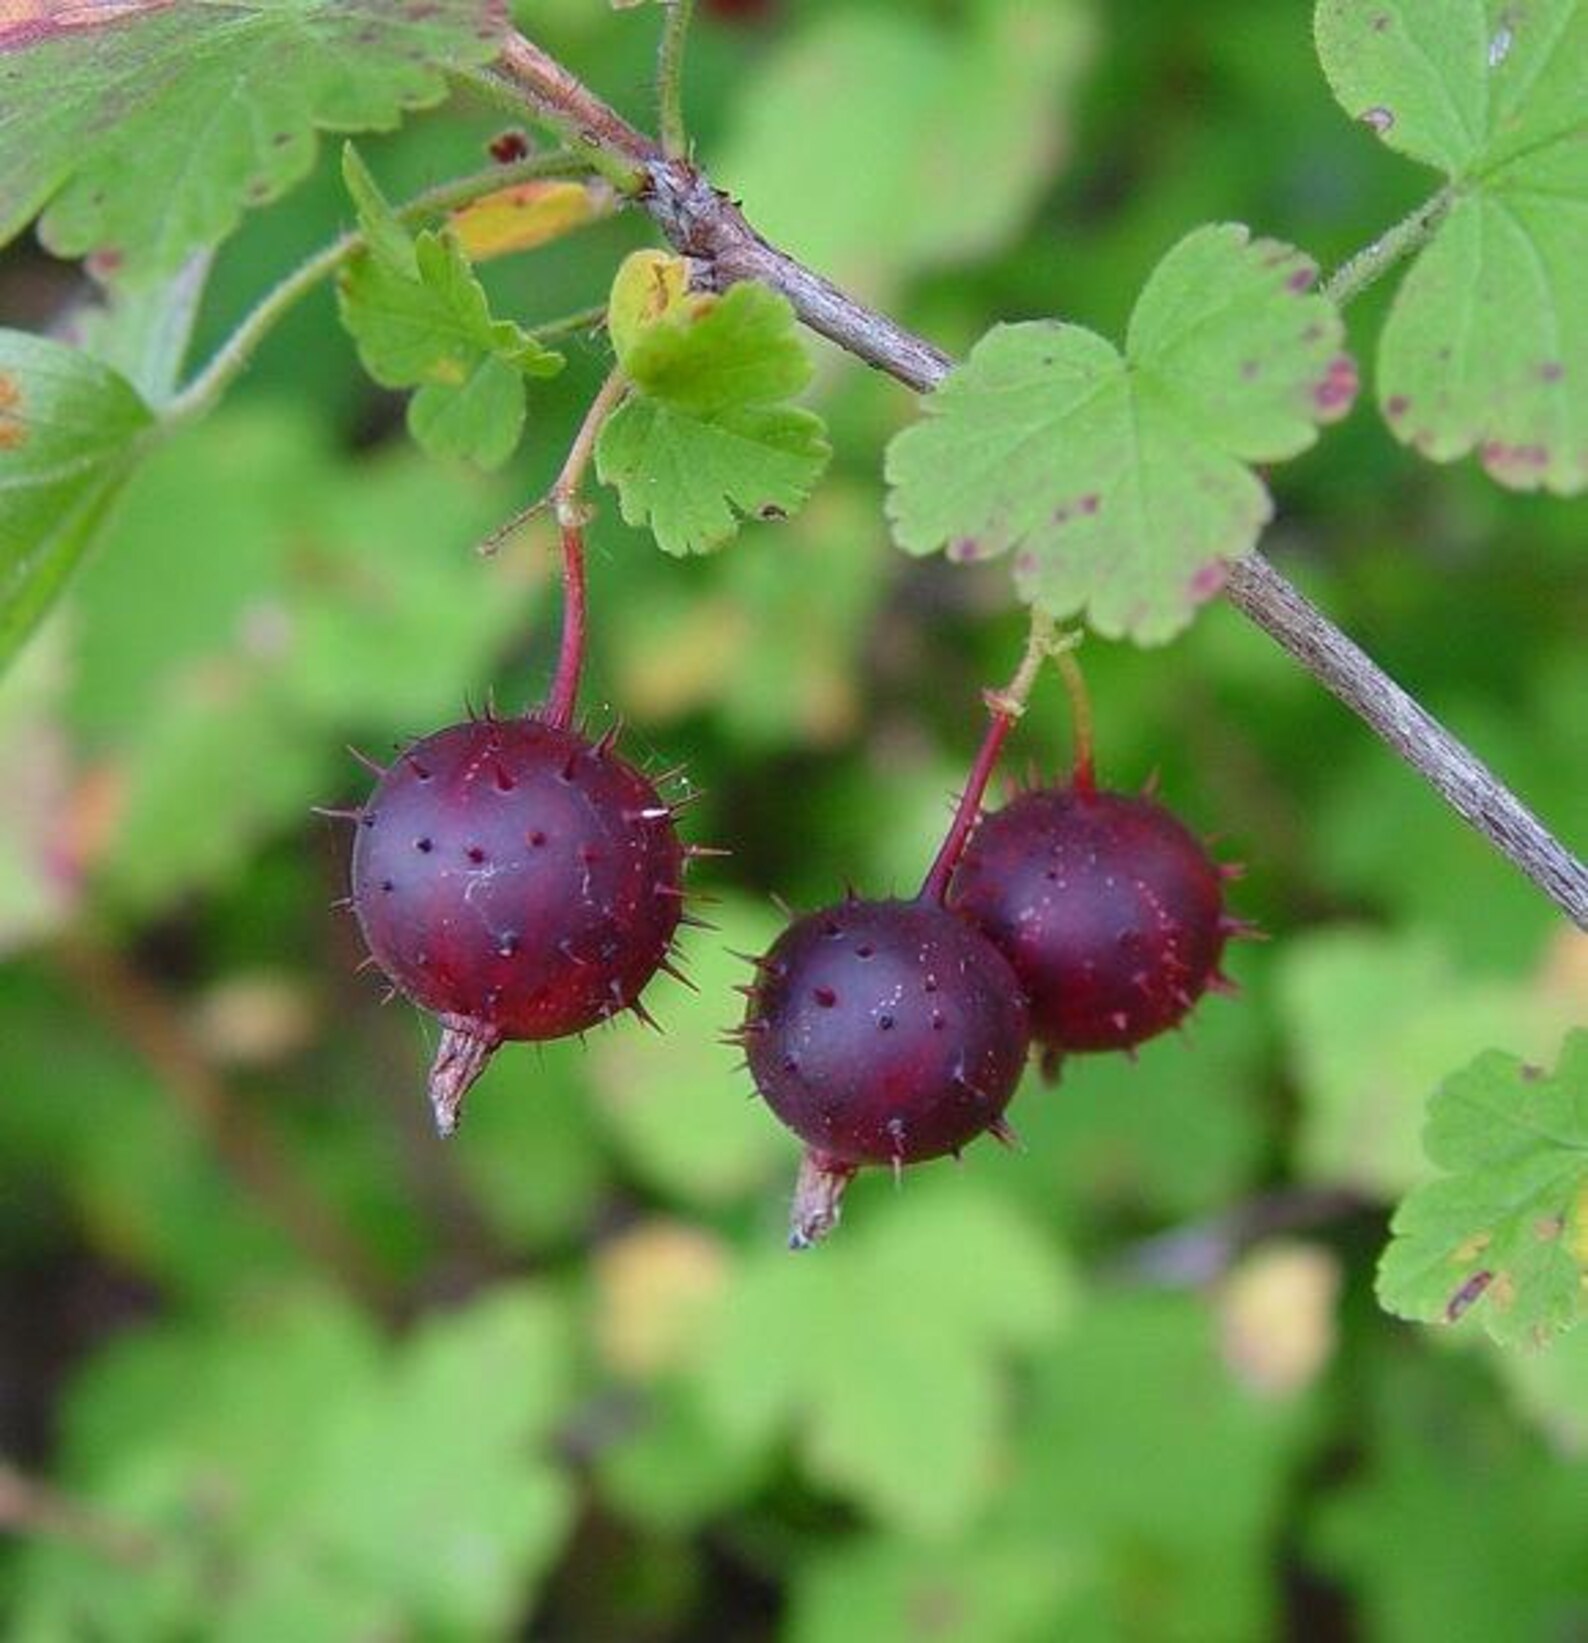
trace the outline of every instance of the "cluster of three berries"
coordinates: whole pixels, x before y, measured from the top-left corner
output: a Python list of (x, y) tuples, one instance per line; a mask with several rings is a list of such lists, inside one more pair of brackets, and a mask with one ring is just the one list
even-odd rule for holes
[[(897, 1166), (956, 1152), (984, 1130), (998, 1135), (1033, 1041), (1049, 1055), (1133, 1047), (1176, 1023), (1213, 983), (1226, 936), (1221, 869), (1173, 814), (1151, 799), (1096, 790), (1088, 774), (1064, 787), (1032, 788), (984, 818), (913, 900), (849, 900), (794, 921), (757, 965), (740, 1037), (757, 1087), (779, 1118), (807, 1144), (807, 1172), (832, 1182), (831, 1198), (864, 1165)], [(671, 942), (685, 913), (682, 877), (689, 852), (656, 785), (602, 741), (531, 716), (458, 723), (411, 745), (386, 772), (357, 818), (352, 899), (372, 956), (400, 991), (439, 1017), (444, 1031), (430, 1082), (440, 1128), (451, 1131), (464, 1092), (503, 1040), (546, 1040), (580, 1032), (626, 1009), (644, 1014), (639, 995), (657, 969), (671, 968)]]

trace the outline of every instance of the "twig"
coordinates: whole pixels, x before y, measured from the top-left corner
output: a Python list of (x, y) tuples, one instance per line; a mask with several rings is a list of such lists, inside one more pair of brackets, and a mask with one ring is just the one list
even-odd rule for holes
[[(608, 131), (619, 155), (644, 166), (648, 180), (640, 200), (673, 247), (703, 264), (703, 275), (720, 286), (757, 279), (786, 295), (804, 324), (919, 393), (933, 390), (954, 364), (945, 352), (860, 303), (761, 238), (733, 202), (685, 160), (668, 160), (571, 75), (524, 41), (505, 51), (502, 65), (543, 119), (597, 136)], [(1346, 703), (1579, 926), (1588, 930), (1588, 871), (1490, 771), (1417, 704), (1259, 554), (1234, 565), (1225, 589), (1232, 603)], [(1426, 238), (1445, 206), (1441, 195), (1404, 223), (1330, 281), (1331, 294), (1341, 302)]]
[(592, 162), (617, 160), (623, 164), (622, 182), (635, 183), (646, 162), (659, 155), (658, 145), (631, 126), (565, 68), (520, 34), (509, 34), (502, 49), (499, 74), (524, 97), (533, 114), (591, 152)]
[(172, 1003), (109, 944), (75, 939), (56, 948), (57, 960), (88, 1007), (101, 1016), (147, 1064), (184, 1118), (237, 1183), (271, 1221), (316, 1265), (335, 1276), (348, 1290), (376, 1310), (389, 1311), (393, 1288), (371, 1261), (365, 1249), (317, 1190), (295, 1172), (271, 1133), (255, 1122), (196, 1046)]
[(1579, 926), (1588, 930), (1588, 870), (1487, 767), (1324, 616), (1264, 558), (1254, 555), (1233, 565), (1225, 590), (1228, 600), (1260, 626), (1433, 786), (1459, 814), (1515, 863)]

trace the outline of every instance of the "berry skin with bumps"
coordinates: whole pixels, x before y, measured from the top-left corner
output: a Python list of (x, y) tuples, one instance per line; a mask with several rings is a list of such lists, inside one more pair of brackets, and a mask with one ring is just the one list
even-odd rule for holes
[(981, 1132), (1012, 1140), (1002, 1116), (1022, 1073), (1030, 1042), (1026, 1003), (1011, 967), (991, 943), (934, 901), (849, 901), (795, 920), (758, 964), (741, 1038), (756, 1086), (774, 1112), (808, 1146), (790, 1239), (802, 1248), (831, 1230), (842, 1191), (860, 1166), (894, 1167), (956, 1153)]
[(948, 904), (991, 939), (1008, 958), (1029, 996), (1034, 1038), (1053, 1053), (1130, 1049), (1178, 1024), (1208, 988), (1229, 988), (1218, 967), (1226, 940), (1246, 926), (1225, 914), (1222, 882), (1230, 875), (1170, 811), (1149, 797), (1099, 790), (1083, 779), (1071, 786), (1030, 789), (981, 819), (955, 871)]
[(431, 1095), (442, 1134), (454, 1129), (462, 1096), (503, 1040), (547, 1040), (580, 1032), (628, 1008), (644, 1015), (638, 996), (667, 958), (683, 909), (682, 875), (685, 857), (669, 807), (646, 777), (612, 751), (610, 738), (593, 743), (575, 731), (535, 717), (456, 723), (413, 744), (386, 771), (357, 817), (351, 899), (371, 955), (399, 991), (440, 1018), (444, 1031), (431, 1076)]

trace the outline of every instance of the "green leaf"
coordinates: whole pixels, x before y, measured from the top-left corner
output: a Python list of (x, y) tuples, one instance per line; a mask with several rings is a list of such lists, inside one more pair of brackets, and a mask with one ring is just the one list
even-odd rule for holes
[(132, 469), (139, 435), (152, 424), (149, 410), (122, 376), (82, 352), (28, 333), (0, 330), (0, 667), (9, 661), (57, 595), (93, 539), (113, 499)]
[(633, 526), (650, 526), (664, 551), (678, 555), (710, 551), (735, 535), (742, 516), (783, 517), (804, 503), (831, 455), (821, 421), (811, 412), (778, 403), (805, 386), (811, 371), (788, 300), (761, 285), (746, 281), (717, 299), (682, 301), (626, 332), (620, 364), (638, 391), (606, 421), (597, 444), (597, 473), (618, 489), (623, 518)]
[(793, 310), (786, 297), (756, 282), (743, 282), (718, 298), (697, 296), (667, 305), (659, 316), (637, 324), (619, 352), (620, 367), (640, 393), (705, 417), (741, 406), (770, 404), (798, 393), (810, 381), (811, 364), (800, 340)]
[(1435, 461), (1448, 462), (1475, 451), (1489, 475), (1507, 487), (1572, 494), (1588, 488), (1588, 311), (1581, 299), (1581, 272), (1588, 254), (1588, 0), (1538, 0), (1521, 7), (1500, 0), (1320, 0), (1315, 20), (1320, 58), (1339, 103), (1393, 148), (1447, 175), (1451, 208), (1401, 284), (1380, 340), (1376, 391), (1394, 435)]
[(1070, 0), (1053, 0), (1041, 6), (973, 5), (948, 9), (843, 7), (790, 21), (787, 39), (755, 61), (739, 89), (715, 174), (737, 196), (752, 202), (758, 227), (814, 267), (873, 301), (883, 301), (913, 272), (959, 262), (996, 250), (1016, 235), (1065, 155), (1073, 93), (1090, 58), (1094, 31), (1087, 8)]
[(347, 263), (338, 281), (340, 312), (367, 372), (386, 388), (418, 388), (408, 408), (408, 425), (416, 440), (433, 455), (459, 457), (489, 469), (501, 465), (518, 445), (525, 413), (525, 378), (546, 378), (560, 371), (565, 361), (511, 321), (492, 319), (486, 295), (464, 253), (449, 232), (425, 232), (412, 239), (392, 212), (350, 143), (344, 151), (344, 174), (370, 248)]
[(40, 238), (58, 256), (92, 255), (100, 273), (142, 277), (173, 273), (195, 249), (216, 245), (235, 228), (245, 208), (273, 202), (307, 175), (316, 159), (316, 130), (390, 130), (408, 111), (441, 102), (448, 90), (445, 70), (487, 62), (497, 53), (503, 13), (491, 0), (435, 0), (422, 6), (393, 6), (381, 0), (245, 0), (236, 5), (136, 2), (109, 9), (111, 21), (28, 21), (0, 27), (0, 241), (13, 237), (41, 210)]
[(768, 1180), (786, 1155), (786, 1139), (750, 1095), (748, 1076), (738, 1069), (743, 1057), (735, 1047), (721, 1042), (724, 1002), (750, 972), (731, 950), (758, 953), (768, 948), (782, 926), (773, 912), (730, 897), (710, 908), (715, 932), (686, 931), (680, 943), (680, 962), (698, 990), (666, 986), (646, 995), (647, 1006), (665, 1023), (664, 1034), (615, 1033), (598, 1035), (590, 1045), (589, 1079), (603, 1115), (629, 1164), (648, 1181), (684, 1202), (706, 1204), (734, 1201)]
[(1412, 1191), (1391, 1222), (1393, 1237), (1379, 1268), (1378, 1294), (1388, 1311), (1424, 1322), (1453, 1323), (1470, 1311), (1500, 1344), (1539, 1344), (1581, 1320), (1588, 1255), (1588, 1030), (1569, 1034), (1553, 1076), (1501, 1051), (1489, 1051), (1444, 1083), (1429, 1103), (1425, 1142), (1430, 1160), (1447, 1174)]
[(1088, 329), (1047, 321), (995, 327), (924, 403), (925, 419), (896, 437), (888, 451), (889, 509), (900, 545), (920, 555), (945, 547), (951, 560), (973, 561), (1012, 551), (1020, 597), (1063, 619), (1083, 612), (1098, 632), (1151, 644), (1171, 638), (1221, 586), (1228, 563), (1250, 552), (1273, 507), (1251, 464), (1293, 457), (1314, 441), (1317, 425), (1344, 415), (1355, 392), (1354, 366), (1340, 350), (1343, 331), (1334, 307), (1310, 288), (1316, 269), (1300, 252), (1231, 224), (1194, 230), (1162, 259), (1137, 301), (1124, 353)]
[[(913, 1171), (905, 1195), (873, 1197), (869, 1222), (861, 1216), (864, 1198), (852, 1203), (843, 1238), (809, 1259), (791, 1260), (785, 1251), (756, 1260), (741, 1271), (713, 1326), (704, 1329), (695, 1366), (705, 1409), (735, 1443), (768, 1442), (783, 1430), (792, 1430), (811, 1476), (856, 1497), (886, 1522), (929, 1535), (965, 1524), (993, 1495), (1014, 1440), (1000, 1388), (1004, 1358), (1050, 1341), (1068, 1315), (1069, 1279), (1054, 1250), (1021, 1215), (971, 1186), (918, 1179)], [(923, 1304), (922, 1276), (930, 1274), (930, 1305)]]

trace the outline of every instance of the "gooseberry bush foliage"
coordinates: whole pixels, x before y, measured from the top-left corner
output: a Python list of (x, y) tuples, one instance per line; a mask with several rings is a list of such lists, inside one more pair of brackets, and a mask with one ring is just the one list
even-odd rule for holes
[[(0, 19), (0, 238), (46, 300), (0, 336), (0, 999), (0, 1121), (20, 1231), (131, 1288), (129, 1328), (83, 1355), (36, 1468), (0, 1471), (0, 1520), (24, 1531), (2, 1577), (20, 1636), (503, 1636), (540, 1602), (558, 1636), (628, 1636), (610, 1595), (591, 1609), (580, 1567), (616, 1558), (663, 1636), (707, 1636), (720, 1609), (800, 1639), (1261, 1636), (1330, 1582), (1373, 1636), (1544, 1635), (1588, 1616), (1588, 1526), (1571, 1495), (1588, 1359), (1588, 1084), (1583, 837), (1582, 495), (1588, 482), (1588, 5), (1581, 0), (1319, 0), (1314, 10), (1210, 6), (1181, 82), (1175, 24), (1084, 4), (793, 5), (143, 0), (74, 8), (36, 0)], [(1343, 608), (1547, 819), (1541, 824), (1291, 586)], [(351, 861), (353, 919), (378, 967), (441, 1027), (366, 1008), (352, 926), (320, 919)], [(1407, 1541), (1501, 1542), (1456, 1573)], [(799, 1145), (793, 1243), (843, 1231), (796, 1263), (779, 1246)], [(423, 1058), (439, 1118), (451, 1141), (423, 1130)]]

